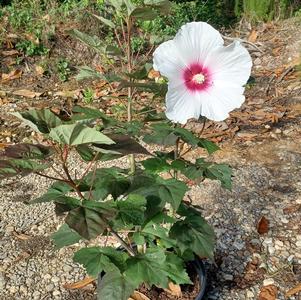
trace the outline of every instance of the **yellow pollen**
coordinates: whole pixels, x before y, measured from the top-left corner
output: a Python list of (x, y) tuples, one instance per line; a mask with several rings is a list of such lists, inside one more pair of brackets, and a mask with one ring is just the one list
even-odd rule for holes
[(201, 73), (197, 74), (195, 74), (192, 79), (192, 81), (198, 84), (202, 84), (205, 80), (205, 76)]

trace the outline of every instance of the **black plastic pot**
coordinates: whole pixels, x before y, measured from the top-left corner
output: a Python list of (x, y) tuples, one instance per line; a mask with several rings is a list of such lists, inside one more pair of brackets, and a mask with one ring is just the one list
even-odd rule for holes
[(196, 300), (200, 300), (204, 297), (207, 285), (207, 279), (206, 270), (204, 264), (201, 259), (196, 259), (193, 263), (193, 265), (199, 277), (199, 281), (200, 289), (199, 293), (195, 299)]

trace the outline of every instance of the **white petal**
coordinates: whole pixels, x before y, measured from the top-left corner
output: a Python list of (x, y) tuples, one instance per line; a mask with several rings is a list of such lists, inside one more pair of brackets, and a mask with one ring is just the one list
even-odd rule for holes
[(185, 68), (185, 64), (182, 60), (175, 45), (173, 40), (171, 40), (161, 44), (154, 52), (153, 55), (153, 66), (155, 70), (160, 72), (161, 74), (169, 79), (176, 78), (180, 78), (179, 74), (181, 74), (183, 68)]
[(244, 88), (238, 85), (228, 85), (224, 83), (220, 82), (218, 85), (214, 85), (204, 93), (200, 93), (198, 94), (201, 105), (200, 115), (204, 116), (211, 120), (216, 121), (221, 121), (226, 119), (229, 115), (232, 110), (241, 106), (245, 99), (245, 96), (241, 93), (243, 93)]
[(206, 58), (208, 54), (216, 48), (222, 46), (224, 43), (223, 39), (220, 33), (210, 25), (204, 22), (193, 22), (183, 25), (174, 38), (174, 42), (176, 47), (186, 63), (186, 65), (197, 62), (203, 63)]
[(174, 122), (179, 122), (177, 123), (185, 124), (189, 118), (194, 118), (198, 119), (200, 115), (201, 107), (199, 98), (196, 93), (192, 93), (188, 91), (184, 85), (182, 85), (175, 88), (169, 86), (168, 91), (166, 95), (166, 109), (167, 107), (166, 114), (167, 118)]
[(251, 57), (249, 52), (237, 41), (226, 47), (220, 47), (213, 50), (208, 56), (205, 62), (205, 66), (212, 72), (212, 78), (213, 82), (218, 81), (222, 81), (226, 82), (240, 85), (244, 85), (247, 81), (251, 73), (252, 61)]

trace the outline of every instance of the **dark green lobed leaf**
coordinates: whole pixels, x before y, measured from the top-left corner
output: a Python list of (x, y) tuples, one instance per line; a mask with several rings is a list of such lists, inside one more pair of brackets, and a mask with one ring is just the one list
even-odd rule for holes
[(19, 112), (13, 113), (11, 114), (15, 116), (22, 120), (25, 124), (29, 126), (36, 131), (40, 133), (47, 134), (49, 133), (51, 129), (56, 127), (62, 124), (61, 120), (53, 113), (48, 109), (42, 109), (40, 110), (34, 109), (23, 112)]
[(5, 157), (19, 159), (44, 159), (48, 157), (54, 153), (52, 147), (50, 147), (38, 144), (21, 143), (14, 145), (10, 145), (4, 149), (4, 150), (0, 155)]
[(79, 242), (82, 237), (76, 232), (69, 227), (68, 224), (63, 224), (58, 230), (58, 231), (51, 235), (51, 239), (52, 239), (55, 245), (55, 248), (58, 249), (63, 248), (61, 247), (72, 245)]
[(118, 270), (122, 272), (126, 269), (126, 261), (128, 257), (128, 254), (124, 252), (111, 247), (90, 247), (81, 249), (74, 254), (73, 260), (83, 265), (90, 276), (97, 277), (100, 273), (104, 271), (110, 273), (113, 271)]

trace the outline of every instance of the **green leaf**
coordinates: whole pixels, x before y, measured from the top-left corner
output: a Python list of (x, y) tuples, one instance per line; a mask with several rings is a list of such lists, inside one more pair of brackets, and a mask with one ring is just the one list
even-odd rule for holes
[(157, 11), (151, 7), (146, 6), (144, 7), (138, 7), (133, 10), (131, 14), (131, 17), (133, 17), (139, 20), (145, 21), (150, 20), (151, 20), (155, 19), (158, 15)]
[(60, 119), (53, 113), (48, 109), (43, 109), (39, 110), (34, 109), (23, 112), (16, 112), (11, 114), (15, 116), (22, 120), (25, 124), (29, 126), (37, 132), (45, 134), (48, 134), (52, 128), (59, 126), (62, 123)]
[(70, 228), (67, 224), (63, 224), (58, 230), (57, 232), (51, 235), (51, 239), (52, 239), (55, 245), (55, 249), (59, 249), (65, 246), (73, 245), (74, 244), (79, 242), (82, 237), (76, 232)]
[(136, 9), (136, 5), (130, 0), (123, 0), (127, 8), (127, 12), (129, 17), (132, 16), (133, 11)]
[(146, 63), (143, 67), (139, 69), (132, 73), (127, 73), (126, 75), (131, 78), (135, 79), (140, 80), (147, 78), (147, 76), (152, 67), (152, 65), (148, 63)]
[(106, 25), (113, 29), (117, 28), (116, 27), (116, 26), (112, 21), (105, 18), (104, 17), (93, 14), (92, 15)]
[(48, 157), (54, 153), (52, 147), (50, 147), (38, 144), (20, 143), (21, 144), (10, 145), (6, 147), (5, 146), (4, 152), (0, 154), (0, 156), (4, 156), (9, 158), (22, 159), (44, 159)]
[(133, 257), (130, 257), (127, 261), (127, 268), (125, 272), (125, 275), (138, 285), (144, 282), (150, 285), (154, 285), (162, 287), (167, 289), (168, 283), (168, 278), (166, 274), (166, 270), (165, 264), (166, 256), (163, 250), (157, 247), (158, 248), (148, 248), (145, 254), (139, 254)]
[(150, 127), (154, 131), (150, 134), (145, 135), (143, 141), (150, 144), (151, 143), (168, 146), (175, 145), (176, 141), (178, 137), (173, 133), (173, 128), (171, 128), (169, 124), (163, 123), (159, 123), (161, 124), (155, 124)]
[(175, 239), (180, 250), (183, 253), (188, 249), (192, 250), (194, 253), (200, 257), (208, 257), (213, 259), (214, 244), (215, 244), (214, 232), (212, 228), (200, 214), (190, 211), (189, 215), (183, 220), (177, 222), (171, 227), (169, 236), (173, 239)]
[(169, 179), (165, 180), (159, 177), (158, 176), (157, 181), (159, 185), (159, 194), (160, 198), (169, 203), (170, 203), (172, 207), (176, 210), (177, 210), (185, 194), (188, 189), (188, 188), (184, 182), (174, 179)]
[(131, 87), (134, 87), (138, 89), (138, 90), (147, 91), (151, 92), (155, 94), (155, 96), (165, 96), (167, 92), (167, 84), (163, 83), (157, 83), (153, 82), (147, 83), (139, 82), (125, 81), (125, 80), (120, 82), (119, 89)]
[(185, 268), (183, 260), (173, 253), (169, 253), (167, 252), (166, 256), (166, 260), (165, 265), (166, 263), (166, 269), (168, 277), (175, 283), (178, 284), (192, 284), (192, 283), (189, 277)]
[(177, 127), (175, 128), (174, 129), (174, 134), (181, 138), (183, 141), (193, 146), (197, 146), (199, 141), (199, 138), (194, 135), (193, 133), (188, 130), (184, 128)]
[(96, 144), (94, 144), (94, 147), (99, 148), (99, 151), (106, 150), (113, 151), (113, 154), (119, 154), (123, 155), (134, 154), (150, 154), (147, 150), (132, 138), (127, 135), (115, 134), (108, 134), (107, 136), (115, 142), (115, 144), (109, 145), (103, 145), (99, 146)]
[(49, 136), (54, 140), (59, 143), (73, 146), (78, 145), (90, 143), (109, 144), (115, 143), (109, 138), (95, 129), (88, 127), (80, 123), (75, 124), (61, 125), (51, 130)]
[(145, 169), (146, 171), (150, 171), (152, 173), (159, 173), (167, 171), (169, 171), (171, 168), (170, 164), (165, 161), (167, 160), (157, 157), (153, 157), (155, 158), (150, 158), (143, 161), (141, 163)]
[[(151, 236), (151, 240), (156, 239), (156, 243), (166, 248), (176, 247), (176, 241), (170, 238), (168, 234), (169, 234), (169, 228), (164, 228), (166, 227), (161, 226), (161, 224), (156, 222), (154, 217), (153, 219), (147, 223), (143, 228), (140, 233), (144, 235), (147, 237), (147, 236)], [(173, 222), (165, 222), (168, 223), (173, 223), (176, 221), (171, 221)]]
[(113, 6), (119, 11), (121, 10), (123, 4), (124, 4), (123, 0), (107, 0), (107, 2)]
[(83, 145), (77, 145), (76, 150), (83, 160), (88, 161), (92, 161), (92, 160), (96, 161), (101, 160), (99, 161), (104, 161), (111, 160), (122, 157), (124, 155), (115, 152), (113, 151), (105, 151), (104, 149), (96, 147), (97, 146), (92, 146), (85, 144)]
[(117, 207), (118, 211), (118, 216), (116, 217), (121, 219), (124, 225), (142, 225), (144, 221), (144, 212), (146, 209), (146, 205), (147, 201), (146, 201), (145, 197), (142, 196), (137, 194), (131, 194), (124, 200), (120, 200), (116, 202)]
[(216, 144), (208, 140), (204, 139), (200, 139), (198, 143), (198, 146), (206, 149), (209, 154), (211, 154), (215, 152), (220, 149)]
[(58, 181), (51, 185), (51, 186), (45, 194), (35, 199), (30, 201), (29, 204), (38, 203), (49, 202), (54, 201), (60, 198), (61, 197), (68, 197), (64, 195), (64, 194), (71, 191), (73, 189), (67, 183), (60, 181)]
[(167, 14), (171, 12), (170, 11), (172, 5), (171, 1), (165, 0), (144, 0), (144, 4), (155, 8), (159, 10), (159, 12), (163, 14)]
[(125, 275), (120, 273), (118, 270), (117, 270), (106, 273), (100, 282), (97, 291), (97, 300), (127, 300), (134, 291), (139, 285), (136, 284)]
[(104, 79), (104, 76), (102, 74), (95, 70), (87, 66), (84, 66), (79, 68), (79, 74), (76, 76), (76, 80), (81, 81), (79, 80), (92, 79)]
[(106, 54), (110, 56), (121, 56), (123, 54), (121, 50), (117, 47), (111, 45), (107, 45), (109, 46), (106, 46), (105, 51)]
[(102, 196), (100, 200), (104, 200), (110, 193), (114, 199), (116, 199), (123, 194), (129, 189), (130, 185), (130, 181), (125, 175), (127, 172), (127, 170), (115, 167), (105, 168), (98, 169), (94, 172), (90, 172), (86, 177), (86, 183), (90, 186), (93, 182), (93, 191), (101, 191)]
[(98, 52), (102, 52), (104, 51), (103, 42), (96, 36), (91, 36), (76, 29), (73, 29), (68, 31), (68, 33), (72, 36), (76, 38), (89, 47), (90, 47), (93, 49)]
[(69, 212), (65, 220), (68, 225), (77, 232), (83, 237), (87, 239), (92, 239), (103, 233), (107, 227), (107, 221), (113, 217), (115, 213), (113, 208), (107, 203), (103, 203), (92, 201), (84, 200), (82, 206), (72, 210)]
[(98, 119), (102, 120), (103, 123), (105, 127), (112, 126), (114, 126), (118, 124), (118, 122), (114, 119), (110, 117), (106, 116), (106, 114), (101, 111), (100, 110), (88, 107), (75, 106), (72, 111), (73, 111), (74, 115), (73, 113), (72, 119), (76, 121), (77, 120), (83, 120)]
[(224, 164), (208, 163), (203, 160), (205, 159), (197, 159), (196, 161), (196, 165), (200, 168), (204, 170), (204, 177), (215, 180), (219, 180), (221, 183), (222, 187), (227, 188), (225, 189), (231, 190), (232, 186), (232, 170), (228, 165)]
[(137, 245), (143, 245), (145, 243), (145, 239), (143, 235), (139, 232), (134, 232), (132, 238), (133, 242)]
[(0, 179), (11, 177), (18, 175), (25, 176), (33, 172), (35, 172), (43, 170), (49, 167), (49, 165), (41, 164), (38, 163), (33, 160), (15, 159), (11, 159), (9, 160), (0, 160)]
[(125, 252), (116, 250), (115, 248), (109, 247), (90, 247), (81, 249), (74, 254), (73, 260), (78, 263), (82, 264), (85, 268), (88, 274), (93, 277), (97, 277), (100, 273), (104, 271), (108, 273), (116, 270), (124, 271), (126, 264), (126, 260), (128, 256)]

